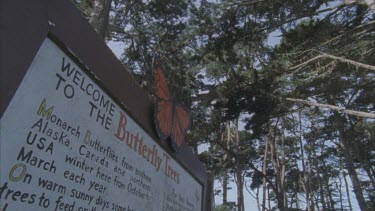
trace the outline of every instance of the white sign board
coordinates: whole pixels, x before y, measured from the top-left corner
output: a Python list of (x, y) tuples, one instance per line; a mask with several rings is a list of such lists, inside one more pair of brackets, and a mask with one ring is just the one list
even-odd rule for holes
[(202, 210), (202, 186), (164, 150), (115, 102), (66, 54), (49, 39), (46, 39), (40, 49), (3, 116), (0, 123), (1, 176), (0, 185), (0, 210), (64, 210), (68, 211), (125, 210), (155, 211), (168, 210)]

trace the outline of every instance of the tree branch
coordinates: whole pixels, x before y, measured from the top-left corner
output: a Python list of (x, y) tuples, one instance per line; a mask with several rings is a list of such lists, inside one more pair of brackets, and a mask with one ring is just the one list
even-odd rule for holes
[[(319, 45), (319, 47), (324, 46), (326, 44), (338, 39), (338, 38), (342, 37), (347, 34), (356, 30), (362, 28), (366, 26), (371, 25), (375, 23), (375, 21), (371, 21), (367, 23), (365, 23), (354, 28), (331, 39)], [(355, 34), (355, 36), (358, 36), (358, 34)]]
[(374, 13), (375, 11), (375, 2), (372, 0), (344, 0), (344, 3), (349, 4), (354, 4), (352, 3), (358, 4), (367, 5), (371, 11), (372, 10)]
[(327, 104), (315, 103), (313, 102), (300, 99), (288, 98), (286, 98), (286, 100), (294, 102), (297, 102), (309, 105), (310, 106), (315, 106), (323, 108), (327, 108), (338, 112), (345, 113), (351, 115), (367, 118), (370, 118), (375, 119), (375, 114), (366, 112), (350, 110)]
[(375, 71), (375, 66), (370, 65), (366, 64), (365, 64), (348, 59), (347, 59), (324, 53), (323, 52), (323, 57), (329, 58), (331, 59), (338, 60), (342, 62), (350, 64), (355, 66), (360, 67), (371, 70)]
[(346, 63), (353, 65), (357, 67), (360, 67), (374, 71), (375, 71), (375, 66), (365, 64), (348, 59), (324, 53), (320, 52), (321, 54), (302, 63), (293, 67), (289, 68), (291, 70), (298, 69), (312, 62), (322, 58), (327, 58), (340, 61)]
[(278, 24), (263, 28), (257, 31), (258, 32), (259, 32), (272, 29), (277, 28), (289, 23), (299, 20), (304, 18), (318, 15), (329, 11), (338, 9), (339, 10), (345, 7), (346, 6), (350, 6), (354, 4), (355, 3), (346, 3), (344, 2), (340, 4), (333, 7), (330, 7), (319, 10), (305, 14), (303, 15), (288, 19)]

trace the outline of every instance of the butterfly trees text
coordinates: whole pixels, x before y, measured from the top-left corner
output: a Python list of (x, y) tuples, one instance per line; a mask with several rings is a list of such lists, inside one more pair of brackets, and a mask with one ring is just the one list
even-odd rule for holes
[(140, 159), (144, 159), (154, 167), (156, 172), (159, 172), (162, 165), (163, 164), (165, 168), (164, 172), (166, 176), (178, 184), (180, 183), (180, 173), (171, 166), (170, 163), (171, 158), (164, 152), (161, 152), (164, 154), (160, 155), (156, 144), (151, 145), (153, 146), (148, 145), (143, 142), (143, 136), (138, 133), (132, 131), (127, 128), (127, 118), (124, 113), (120, 112), (120, 117), (116, 133), (114, 134), (117, 139), (125, 144), (131, 149), (138, 155)]

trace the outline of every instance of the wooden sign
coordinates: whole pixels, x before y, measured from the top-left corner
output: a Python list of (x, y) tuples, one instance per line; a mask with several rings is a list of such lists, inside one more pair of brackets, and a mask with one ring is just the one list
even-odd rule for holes
[[(3, 26), (20, 23), (18, 27), (8, 27), (2, 32), (1, 43), (7, 43), (1, 50), (1, 62), (5, 61), (1, 67), (1, 91), (4, 98), (1, 103), (0, 138), (0, 209), (5, 210), (206, 210), (206, 180), (205, 169), (185, 144), (180, 153), (174, 153), (158, 140), (152, 126), (152, 116), (148, 115), (152, 108), (148, 98), (134, 82), (114, 56), (69, 2), (64, 0), (54, 0), (47, 3), (43, 1), (24, 2), (21, 6), (10, 1), (2, 1), (2, 7), (12, 12), (2, 14)], [(30, 36), (31, 44), (26, 40), (18, 40), (22, 30), (33, 28), (33, 23), (36, 28)], [(21, 14), (23, 9), (28, 11), (24, 17), (18, 17), (10, 23), (16, 13)], [(16, 55), (17, 47), (23, 44), (25, 48)], [(12, 61), (21, 64), (16, 66)], [(37, 23), (43, 23), (41, 28)]]

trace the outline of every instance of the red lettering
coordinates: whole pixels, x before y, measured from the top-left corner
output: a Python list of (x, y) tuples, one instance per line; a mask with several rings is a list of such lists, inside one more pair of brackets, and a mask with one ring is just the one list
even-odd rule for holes
[(117, 131), (115, 135), (120, 141), (124, 141), (126, 133), (126, 130), (125, 130), (127, 122), (126, 116), (121, 112), (120, 113), (120, 118)]

